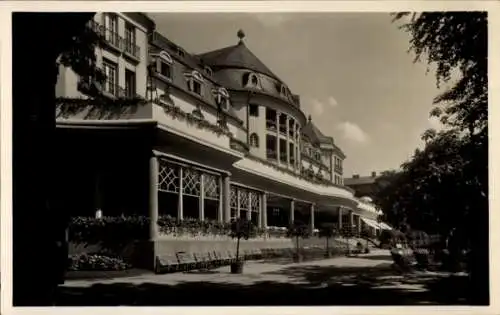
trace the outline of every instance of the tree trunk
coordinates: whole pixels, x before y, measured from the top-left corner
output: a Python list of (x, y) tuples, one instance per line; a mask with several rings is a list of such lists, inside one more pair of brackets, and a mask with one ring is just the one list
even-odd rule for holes
[(297, 235), (296, 240), (296, 249), (297, 255), (298, 257), (300, 253), (299, 252), (299, 238)]
[(236, 256), (236, 260), (238, 263), (239, 259), (239, 253), (240, 241), (240, 237), (238, 237), (237, 240)]
[(63, 258), (65, 251), (65, 232), (68, 221), (68, 215), (55, 205), (54, 175), (55, 157), (55, 85), (57, 78), (56, 60), (68, 39), (85, 25), (88, 20), (93, 14), (82, 13), (75, 16), (67, 13), (14, 13), (12, 17), (13, 35), (12, 49), (13, 53), (13, 183), (13, 306), (45, 306), (53, 304), (54, 294), (58, 285), (63, 279), (67, 256)]

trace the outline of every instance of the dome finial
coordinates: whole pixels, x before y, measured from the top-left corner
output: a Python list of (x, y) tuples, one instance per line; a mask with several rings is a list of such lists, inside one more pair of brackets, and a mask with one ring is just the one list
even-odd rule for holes
[(239, 39), (239, 44), (242, 44), (243, 42), (243, 38), (244, 40), (245, 35), (244, 31), (241, 29), (239, 29), (237, 33), (237, 35)]

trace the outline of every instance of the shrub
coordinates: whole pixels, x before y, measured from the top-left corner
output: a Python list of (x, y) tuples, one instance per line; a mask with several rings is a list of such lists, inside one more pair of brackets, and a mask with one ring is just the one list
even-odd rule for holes
[(99, 219), (92, 217), (73, 217), (70, 222), (69, 227), (69, 241), (78, 244), (90, 245), (99, 244), (103, 252), (115, 254), (119, 253), (126, 245), (138, 240), (148, 239), (149, 235), (149, 218), (144, 216), (121, 216), (117, 217), (103, 217)]
[(242, 238), (247, 240), (251, 237), (255, 236), (255, 230), (254, 226), (252, 222), (246, 219), (239, 218), (233, 221), (232, 221), (230, 226), (231, 230), (231, 237), (236, 238), (237, 240), (236, 256), (236, 260), (239, 261), (239, 253), (240, 241)]
[(410, 269), (412, 264), (411, 258), (412, 256), (412, 250), (410, 249), (404, 249), (394, 248), (392, 249), (391, 250), (391, 255), (395, 264), (401, 269), (406, 271)]
[(430, 261), (429, 250), (428, 250), (424, 248), (419, 248), (414, 250), (414, 255), (417, 263), (417, 267), (426, 269), (429, 265)]
[(77, 255), (70, 256), (70, 261), (69, 270), (74, 271), (116, 271), (129, 269), (131, 266), (125, 262), (120, 258), (115, 257), (111, 257), (97, 254), (81, 254)]

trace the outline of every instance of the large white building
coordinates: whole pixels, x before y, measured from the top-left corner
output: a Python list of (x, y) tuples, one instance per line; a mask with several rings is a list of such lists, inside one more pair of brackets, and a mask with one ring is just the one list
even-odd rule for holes
[[(96, 48), (97, 66), (103, 69), (107, 79), (102, 85), (89, 78), (79, 78), (69, 69), (61, 67), (56, 93), (65, 99), (60, 101), (57, 112), (58, 131), (63, 149), (60, 168), (62, 201), (80, 215), (89, 215), (98, 208), (106, 215), (149, 213), (152, 218), (167, 214), (179, 219), (194, 218), (227, 221), (245, 215), (260, 227), (285, 226), (296, 219), (308, 223), (313, 231), (320, 221), (333, 219), (340, 226), (349, 225), (360, 231), (362, 225), (377, 229), (377, 211), (373, 205), (354, 196), (353, 190), (343, 185), (343, 162), (346, 157), (332, 137), (323, 134), (301, 108), (300, 97), (292, 92), (286, 83), (257, 58), (246, 45), (243, 32), (238, 31), (235, 45), (196, 55), (191, 54), (156, 31), (154, 22), (142, 13), (100, 13), (95, 15), (93, 27), (106, 38), (106, 44)], [(115, 101), (105, 105), (93, 100), (87, 105), (81, 102), (92, 89), (99, 91), (100, 97)], [(157, 226), (151, 228), (152, 239), (159, 238)], [(139, 104), (126, 100), (144, 98)]]

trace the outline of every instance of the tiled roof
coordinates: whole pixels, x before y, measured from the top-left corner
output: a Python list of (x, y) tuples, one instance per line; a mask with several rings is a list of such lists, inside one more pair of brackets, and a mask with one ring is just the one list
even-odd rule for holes
[(249, 50), (242, 40), (236, 45), (227, 47), (213, 51), (204, 53), (197, 56), (203, 63), (212, 67), (219, 67), (240, 68), (247, 69), (267, 75), (282, 82), (272, 71)]
[(328, 144), (334, 145), (334, 141), (332, 137), (326, 136), (316, 127), (312, 121), (310, 115), (308, 121), (306, 124), (302, 129), (302, 131), (306, 137), (308, 137), (312, 142)]

